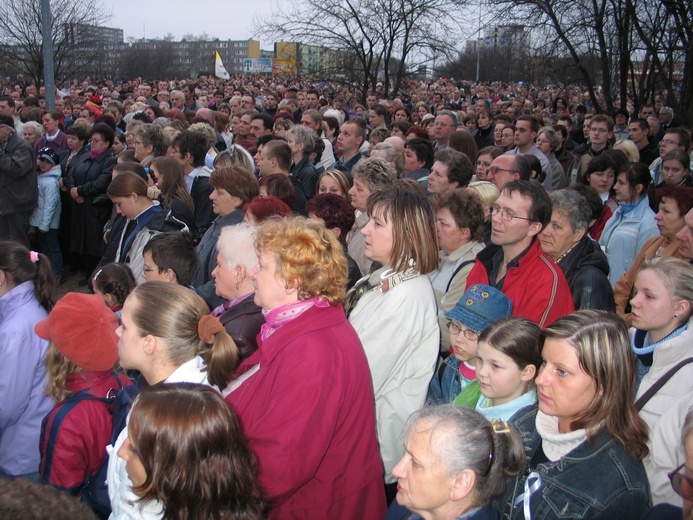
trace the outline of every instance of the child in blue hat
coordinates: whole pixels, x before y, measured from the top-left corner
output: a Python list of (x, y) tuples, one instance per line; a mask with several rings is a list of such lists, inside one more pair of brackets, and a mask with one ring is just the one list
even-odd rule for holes
[(444, 315), (450, 320), (446, 325), (450, 332), (451, 352), (431, 381), (427, 398), (427, 404), (450, 404), (470, 382), (476, 379), (475, 365), (477, 354), (479, 334), (487, 327), (496, 321), (511, 315), (513, 303), (503, 293), (492, 287), (481, 284), (475, 284), (468, 289), (453, 308)]

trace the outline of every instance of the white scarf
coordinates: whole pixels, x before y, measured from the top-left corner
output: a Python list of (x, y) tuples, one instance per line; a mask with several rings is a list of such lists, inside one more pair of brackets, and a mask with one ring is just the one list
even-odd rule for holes
[(535, 421), (536, 428), (542, 439), (542, 447), (544, 452), (548, 459), (554, 462), (560, 459), (581, 444), (587, 440), (587, 430), (581, 429), (566, 433), (560, 433), (558, 430), (558, 417), (546, 415), (540, 409), (537, 413)]

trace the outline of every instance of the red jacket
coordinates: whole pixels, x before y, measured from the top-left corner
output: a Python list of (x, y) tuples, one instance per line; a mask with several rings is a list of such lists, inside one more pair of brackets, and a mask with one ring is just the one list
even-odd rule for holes
[(346, 318), (341, 306), (324, 308), (313, 307), (277, 330), (264, 342), (258, 337), (259, 349), (238, 367), (237, 377), (259, 364), (259, 368), (226, 397), (239, 416), (251, 447), (258, 457), (261, 484), (271, 501), (271, 519), (327, 519), (382, 520), (386, 511), (383, 481), (383, 468), (377, 445), (373, 393), (367, 361), (358, 337)]
[[(64, 407), (69, 398), (56, 404), (43, 420), (40, 447), (41, 458), (40, 469), (41, 480), (63, 490), (78, 494), (87, 477), (95, 474), (105, 458), (113, 427), (112, 416), (107, 404), (101, 400), (85, 398), (80, 400), (65, 414)], [(118, 390), (121, 386), (130, 386), (132, 382), (123, 374), (119, 375), (120, 386), (111, 372), (101, 372), (81, 371), (67, 377), (67, 386), (72, 395), (87, 388), (89, 395), (99, 398), (107, 398), (110, 389)]]
[[(543, 328), (550, 325), (558, 318), (575, 310), (570, 288), (561, 269), (542, 251), (538, 240), (535, 239), (525, 254), (519, 260), (519, 266), (508, 268), (503, 285), (502, 291), (513, 303), (512, 315), (529, 318)], [(492, 260), (499, 247), (491, 245), (487, 247), (477, 255), (475, 264), (467, 278), (467, 289), (476, 283), (489, 285), (489, 273), (492, 268)]]

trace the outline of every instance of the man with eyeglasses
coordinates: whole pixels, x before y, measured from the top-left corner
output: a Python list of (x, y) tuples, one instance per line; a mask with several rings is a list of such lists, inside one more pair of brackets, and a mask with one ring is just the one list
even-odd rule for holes
[(550, 220), (552, 211), (550, 197), (539, 184), (527, 181), (513, 181), (506, 185), (491, 210), (492, 220), (491, 244), (478, 254), (474, 266), (467, 279), (467, 289), (477, 283), (490, 285), (503, 292), (513, 303), (513, 315), (529, 318), (543, 328), (574, 309), (571, 292), (562, 270), (542, 251), (537, 237)]
[(687, 131), (682, 128), (672, 128), (667, 130), (659, 144), (659, 157), (649, 165), (653, 181), (652, 185), (655, 186), (660, 183), (660, 170), (663, 157), (668, 153), (675, 150), (680, 150), (687, 153), (690, 146), (690, 137)]
[(486, 180), (496, 185), (501, 192), (510, 182), (520, 180), (529, 181), (531, 174), (531, 167), (528, 161), (521, 155), (510, 155), (504, 154), (494, 159), (487, 173)]
[(584, 175), (591, 160), (600, 155), (611, 148), (611, 140), (613, 136), (614, 123), (612, 117), (602, 114), (596, 114), (590, 119), (589, 123), (585, 122), (589, 127), (589, 138), (588, 142), (575, 148), (573, 154), (577, 159), (577, 171), (573, 172), (566, 172), (572, 177), (580, 179)]
[(28, 239), (29, 221), (32, 211), (37, 207), (38, 183), (32, 144), (17, 135), (14, 126), (15, 122), (13, 117), (5, 114), (0, 114), (0, 187), (0, 239), (17, 241), (27, 247), (31, 246)]
[(434, 134), (436, 139), (434, 143), (434, 151), (442, 150), (448, 146), (449, 137), (457, 129), (457, 117), (455, 113), (449, 110), (440, 110), (436, 116), (434, 126)]

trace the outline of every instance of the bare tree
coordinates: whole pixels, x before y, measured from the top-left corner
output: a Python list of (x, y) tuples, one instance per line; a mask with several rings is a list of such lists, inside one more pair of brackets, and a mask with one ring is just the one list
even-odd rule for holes
[(300, 0), (279, 9), (270, 16), (256, 20), (255, 31), (265, 37), (330, 48), (350, 57), (350, 67), (341, 71), (351, 79), (360, 83), (363, 100), (380, 78), (395, 91), (399, 89), (408, 72), (417, 65), (429, 62), (434, 55), (454, 55), (455, 42), (460, 40), (462, 8), (467, 0)]
[[(98, 0), (85, 0), (77, 2), (70, 0), (51, 0), (53, 46), (55, 73), (55, 77), (69, 79), (79, 76), (81, 71), (86, 70), (102, 57), (99, 51), (105, 47), (103, 35), (94, 28), (110, 18), (111, 14), (105, 12)], [(43, 76), (42, 33), (41, 4), (40, 0), (1, 0), (0, 5), (0, 60), (4, 61), (18, 72), (28, 74), (38, 84)]]

